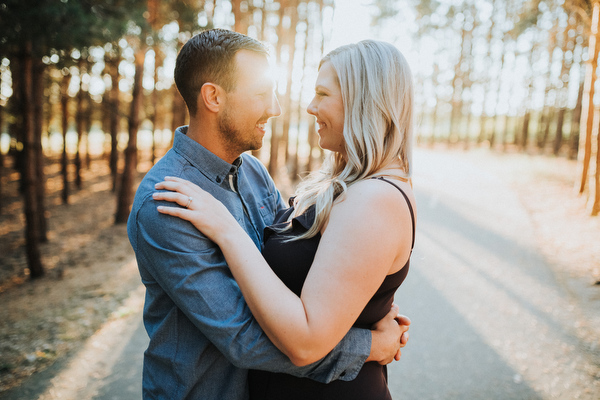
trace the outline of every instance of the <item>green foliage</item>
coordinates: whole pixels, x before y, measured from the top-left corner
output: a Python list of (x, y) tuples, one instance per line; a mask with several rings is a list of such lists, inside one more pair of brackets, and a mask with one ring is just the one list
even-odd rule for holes
[(179, 27), (181, 32), (196, 32), (201, 28), (198, 23), (198, 14), (200, 10), (204, 8), (204, 4), (198, 4), (200, 3), (204, 3), (203, 1), (187, 0), (173, 0), (170, 5), (172, 12), (172, 20), (177, 20), (180, 26)]
[(19, 50), (26, 41), (33, 41), (35, 56), (47, 55), (52, 48), (57, 51), (99, 45), (116, 40), (124, 34), (127, 24), (131, 21), (138, 25), (144, 24), (143, 12), (146, 1), (138, 0), (3, 0), (0, 4), (0, 53), (11, 54)]

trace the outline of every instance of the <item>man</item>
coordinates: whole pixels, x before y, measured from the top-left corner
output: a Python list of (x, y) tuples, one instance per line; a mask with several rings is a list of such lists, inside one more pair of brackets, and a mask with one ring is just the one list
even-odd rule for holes
[(306, 367), (295, 367), (268, 339), (250, 313), (218, 247), (185, 221), (159, 214), (156, 209), (158, 203), (152, 200), (153, 186), (167, 176), (177, 176), (194, 182), (224, 203), (260, 249), (264, 228), (271, 223), (275, 214), (284, 204), (268, 173), (258, 160), (243, 152), (261, 147), (267, 121), (281, 112), (274, 91), (274, 81), (269, 72), (266, 49), (259, 42), (241, 34), (219, 29), (202, 32), (186, 43), (178, 56), (175, 69), (175, 82), (190, 111), (190, 124), (176, 130), (173, 147), (148, 173), (139, 186), (128, 223), (128, 235), (135, 251), (142, 280), (147, 290), (144, 311), (144, 322), (150, 341), (144, 360), (143, 383), (144, 398), (177, 399), (247, 399), (247, 369), (261, 369), (308, 377), (322, 382), (354, 378), (367, 359), (383, 362), (400, 347), (398, 339), (407, 326), (373, 332), (354, 328), (326, 358)]

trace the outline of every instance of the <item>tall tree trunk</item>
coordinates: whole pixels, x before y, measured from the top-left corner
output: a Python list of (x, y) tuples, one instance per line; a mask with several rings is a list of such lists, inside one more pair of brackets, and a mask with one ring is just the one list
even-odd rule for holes
[[(482, 111), (480, 119), (480, 130), (477, 139), (477, 143), (479, 144), (486, 140), (486, 126), (490, 116), (486, 113), (487, 105), (491, 96), (489, 95), (491, 84), (493, 80), (490, 74), (483, 85), (483, 91), (484, 95), (483, 98)], [(492, 54), (494, 29), (496, 25), (496, 20), (497, 0), (492, 0), (492, 9), (489, 28), (486, 36), (487, 42), (487, 46), (486, 55), (484, 59), (487, 67), (486, 70), (489, 71), (493, 65)]]
[[(187, 107), (183, 98), (177, 88), (175, 84), (172, 87), (173, 93), (172, 114), (171, 127), (172, 132), (171, 141), (171, 146), (172, 146), (175, 134), (177, 128), (186, 124), (186, 120), (188, 113)], [(178, 51), (183, 46), (184, 42), (178, 42)], [(183, 22), (179, 19), (179, 27), (184, 26)]]
[(592, 133), (594, 121), (594, 106), (593, 102), (594, 94), (594, 87), (596, 80), (596, 70), (598, 62), (598, 53), (600, 46), (598, 35), (600, 20), (600, 3), (594, 1), (591, 31), (589, 38), (589, 54), (586, 69), (580, 128), (579, 149), (578, 156), (580, 175), (579, 193), (584, 193), (588, 178), (589, 166), (592, 155)]
[(555, 108), (553, 107), (549, 107), (548, 110), (547, 120), (545, 125), (541, 142), (540, 149), (541, 150), (543, 151), (546, 147), (550, 133), (550, 127), (554, 118), (555, 112)]
[(553, 154), (558, 155), (562, 146), (563, 138), (563, 131), (564, 119), (566, 108), (562, 107), (558, 110), (557, 123), (556, 132), (553, 145)]
[(84, 113), (84, 125), (85, 147), (85, 158), (84, 156), (85, 164), (85, 169), (90, 169), (91, 165), (90, 140), (90, 134), (92, 126), (93, 102), (89, 91), (85, 91), (85, 101), (86, 105)]
[(568, 159), (576, 159), (578, 152), (579, 137), (581, 116), (582, 112), (582, 106), (584, 90), (584, 81), (582, 78), (580, 85), (579, 84), (578, 96), (575, 108), (574, 108), (571, 120), (571, 130), (569, 140), (569, 144)]
[[(3, 118), (4, 112), (2, 104), (0, 104), (0, 137), (1, 137), (3, 130)], [(2, 176), (4, 168), (4, 155), (0, 147), (0, 177)], [(2, 179), (0, 179), (0, 213), (2, 209)], [(2, 97), (2, 84), (1, 86), (2, 78), (2, 70), (0, 67), (0, 97)], [(0, 57), (0, 63), (4, 60)]]
[[(504, 114), (504, 123), (501, 141), (503, 150), (505, 153), (508, 149), (510, 134), (512, 132), (514, 143), (514, 138), (517, 134), (517, 128), (518, 122), (516, 117), (511, 118), (511, 109), (510, 103), (505, 116)], [(516, 89), (516, 82), (513, 78), (509, 84), (509, 90), (507, 98), (512, 100), (514, 97), (514, 93)], [(516, 49), (514, 49), (514, 57), (515, 61), (517, 56)], [(516, 69), (516, 61), (513, 64), (513, 70)], [(513, 128), (511, 132), (511, 123)]]
[(72, 77), (69, 71), (63, 77), (61, 87), (61, 115), (63, 143), (61, 162), (61, 171), (63, 184), (61, 196), (63, 204), (68, 204), (69, 199), (68, 161), (67, 144), (68, 122), (68, 103), (69, 101), (68, 88)]
[(24, 194), (24, 166), (25, 162), (24, 155), (25, 132), (24, 125), (24, 111), (25, 107), (23, 97), (24, 91), (23, 87), (25, 79), (23, 65), (23, 55), (21, 54), (10, 59), (12, 81), (12, 87), (13, 93), (10, 99), (10, 105), (16, 118), (9, 124), (9, 135), (15, 140), (11, 140), (11, 152), (13, 156), (13, 168), (19, 173), (19, 193)]
[(501, 51), (501, 56), (500, 67), (498, 75), (498, 90), (496, 94), (496, 100), (495, 109), (492, 121), (492, 128), (491, 132), (489, 136), (490, 148), (493, 149), (496, 144), (497, 140), (497, 128), (501, 103), (499, 100), (502, 87), (502, 75), (506, 65), (507, 48), (506, 44), (509, 39), (509, 35), (505, 34), (501, 43), (502, 48)]
[[(435, 105), (432, 111), (431, 116), (431, 133), (429, 143), (429, 145), (433, 147), (436, 140), (437, 122), (439, 110), (439, 105), (442, 99), (439, 96), (437, 90), (434, 90), (435, 100)], [(434, 62), (433, 69), (433, 73), (431, 78), (433, 87), (437, 88), (439, 84), (439, 66), (437, 62)]]
[(152, 148), (151, 161), (154, 165), (156, 158), (156, 141), (158, 114), (159, 114), (158, 109), (158, 95), (157, 84), (159, 76), (158, 75), (158, 69), (162, 63), (162, 58), (159, 53), (159, 49), (157, 45), (154, 48), (155, 59), (154, 68), (154, 85), (151, 96), (152, 109), (152, 113), (150, 117), (151, 122), (152, 126)]
[(118, 68), (121, 58), (121, 54), (118, 45), (112, 47), (116, 48), (114, 56), (110, 58), (109, 65), (110, 63), (111, 88), (109, 93), (110, 103), (109, 107), (110, 107), (109, 127), (111, 142), (111, 148), (109, 162), (112, 180), (112, 192), (116, 191), (117, 184), (119, 152), (118, 151), (118, 138), (120, 122), (119, 77), (120, 79)]
[[(471, 79), (472, 73), (474, 67), (473, 52), (473, 32), (478, 26), (474, 10), (470, 10), (469, 14), (473, 15), (473, 24), (468, 28), (466, 42), (464, 60), (467, 69), (464, 71), (462, 79), (463, 83), (462, 88), (463, 92), (467, 91), (471, 92), (472, 84), (473, 83)], [(471, 109), (472, 103), (472, 95), (467, 100), (462, 102), (461, 107), (461, 122), (464, 118), (466, 113), (466, 118), (464, 130), (465, 132), (463, 137), (464, 143), (464, 149), (468, 150), (471, 132), (470, 130), (472, 118), (472, 113)], [(461, 137), (459, 133), (457, 137)]]
[(83, 55), (79, 61), (78, 65), (79, 73), (79, 90), (77, 96), (76, 126), (77, 136), (77, 142), (75, 158), (74, 162), (76, 171), (75, 178), (75, 183), (78, 189), (81, 189), (82, 183), (81, 171), (82, 167), (81, 150), (84, 127), (84, 101), (83, 78)]
[[(234, 17), (234, 31), (245, 34), (247, 34), (248, 26), (246, 19), (247, 10), (242, 10), (242, 0), (231, 0), (231, 4)], [(246, 8), (248, 7), (246, 4)], [(246, 2), (243, 3), (247, 4)]]
[(35, 164), (36, 170), (36, 207), (37, 205), (36, 215), (38, 219), (39, 237), (40, 243), (48, 242), (47, 233), (47, 223), (45, 213), (45, 187), (44, 158), (42, 145), (43, 123), (44, 84), (43, 80), (45, 67), (41, 59), (36, 58), (32, 62), (32, 92), (34, 111), (33, 117), (34, 127), (34, 152), (36, 160)]
[[(272, 120), (271, 125), (270, 154), (268, 168), (270, 175), (274, 178), (276, 178), (278, 165), (280, 133), (281, 119)], [(281, 63), (282, 49), (284, 42), (285, 30), (282, 21), (285, 16), (286, 6), (289, 0), (280, 1), (279, 16), (279, 22), (277, 34), (278, 40), (277, 39), (276, 51), (277, 63)]]
[[(302, 77), (300, 84), (299, 97), (297, 107), (297, 112), (298, 118), (296, 140), (294, 157), (292, 167), (292, 179), (297, 180), (300, 172), (299, 160), (300, 138), (301, 126), (304, 119), (303, 116), (304, 114), (302, 108), (302, 94), (304, 87), (304, 80)], [(309, 35), (309, 27), (311, 31), (312, 29), (308, 16), (305, 16), (304, 20), (306, 24), (306, 28), (304, 38), (304, 49), (302, 53), (302, 71), (304, 72), (306, 65), (306, 54), (308, 53)]]
[(518, 144), (520, 148), (523, 152), (527, 150), (529, 135), (529, 124), (531, 116), (531, 110), (527, 109), (523, 118), (523, 122), (521, 132), (521, 136)]
[[(261, 23), (259, 32), (258, 33), (257, 39), (261, 41), (268, 41), (265, 37), (267, 17), (267, 11), (265, 8), (265, 4), (266, 3), (262, 2), (262, 7), (260, 7), (261, 19), (260, 23)], [(262, 147), (258, 147), (260, 148), (251, 151), (252, 155), (259, 159), (261, 158), (261, 153)]]
[(289, 10), (291, 14), (290, 19), (290, 27), (286, 32), (287, 34), (286, 41), (288, 45), (288, 53), (286, 91), (284, 101), (284, 107), (282, 112), (283, 128), (280, 144), (283, 147), (285, 163), (289, 162), (289, 131), (291, 123), (292, 113), (292, 92), (294, 60), (296, 51), (296, 44), (297, 28), (299, 19), (298, 12), (298, 0), (294, 0)]
[(556, 96), (556, 103), (555, 107), (558, 109), (556, 130), (553, 143), (553, 154), (558, 155), (562, 146), (564, 133), (564, 121), (567, 107), (569, 91), (569, 75), (573, 62), (573, 57), (567, 57), (569, 50), (573, 50), (576, 45), (576, 41), (575, 37), (569, 38), (568, 32), (576, 27), (570, 22), (563, 31), (561, 46), (561, 62), (560, 82), (562, 83), (562, 87), (558, 88), (558, 96)]
[(26, 228), (25, 230), (28, 265), (30, 273), (30, 278), (34, 279), (44, 275), (44, 269), (41, 260), (41, 256), (39, 248), (39, 220), (36, 214), (37, 210), (36, 187), (37, 183), (36, 178), (35, 136), (33, 118), (34, 111), (33, 98), (33, 77), (32, 44), (29, 40), (26, 45), (20, 66), (22, 70), (22, 76), (21, 97), (23, 106), (22, 110), (24, 137), (24, 169), (23, 174), (24, 204), (26, 220)]
[(452, 80), (452, 91), (450, 123), (450, 130), (448, 134), (447, 141), (448, 145), (452, 144), (459, 139), (457, 126), (459, 121), (462, 120), (462, 108), (463, 102), (462, 98), (463, 90), (463, 75), (461, 71), (465, 56), (465, 51), (468, 31), (464, 28), (464, 24), (461, 33), (461, 43), (459, 60), (455, 65), (454, 76)]
[[(521, 151), (526, 151), (528, 146), (529, 138), (529, 125), (531, 117), (531, 110), (533, 102), (533, 92), (534, 74), (533, 70), (530, 70), (527, 77), (528, 85), (527, 91), (527, 95), (524, 101), (523, 106), (525, 113), (523, 117), (523, 122), (520, 137), (518, 138), (517, 145), (520, 147)], [(538, 54), (535, 54), (537, 49), (537, 39), (532, 46), (532, 48), (529, 54), (529, 65), (533, 65), (534, 57)]]
[(129, 136), (128, 145), (125, 151), (125, 164), (120, 189), (115, 220), (115, 224), (126, 223), (129, 215), (131, 205), (133, 201), (133, 188), (137, 166), (137, 137), (140, 121), (140, 114), (143, 98), (142, 86), (144, 61), (145, 57), (145, 48), (141, 47), (135, 54), (135, 75), (133, 88), (128, 131)]

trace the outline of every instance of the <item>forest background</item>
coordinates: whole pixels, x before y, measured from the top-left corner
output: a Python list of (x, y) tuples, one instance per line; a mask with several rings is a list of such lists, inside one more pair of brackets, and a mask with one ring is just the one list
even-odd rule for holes
[[(113, 202), (104, 200), (102, 207), (112, 209), (115, 225), (126, 223), (138, 178), (170, 147), (173, 129), (186, 123), (187, 110), (173, 83), (174, 60), (180, 47), (195, 33), (214, 27), (228, 28), (253, 36), (269, 46), (276, 71), (282, 116), (271, 121), (264, 147), (256, 153), (278, 182), (296, 182), (299, 176), (317, 167), (323, 155), (317, 144), (314, 119), (304, 112), (310, 100), (320, 58), (344, 39), (352, 38), (359, 28), (369, 28), (370, 35), (393, 43), (405, 53), (413, 71), (416, 93), (416, 138), (419, 145), (463, 149), (485, 148), (500, 153), (523, 153), (578, 161), (572, 196), (586, 199), (586, 213), (595, 217), (600, 211), (600, 155), (599, 151), (600, 97), (596, 94), (600, 0), (373, 0), (369, 1), (235, 0), (0, 0), (0, 194), (1, 236), (0, 294), (33, 279), (53, 273), (58, 278), (64, 273), (56, 263), (43, 257), (40, 246), (51, 246), (64, 238), (48, 237), (48, 202), (69, 206), (85, 186), (107, 170)], [(4, 240), (11, 235), (20, 235), (21, 240)], [(359, 6), (360, 13), (344, 13)], [(12, 368), (0, 364), (0, 372)], [(24, 262), (11, 262), (19, 256)]]

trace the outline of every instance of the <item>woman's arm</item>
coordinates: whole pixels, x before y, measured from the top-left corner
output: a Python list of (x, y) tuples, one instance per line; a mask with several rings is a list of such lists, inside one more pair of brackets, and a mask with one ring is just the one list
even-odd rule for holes
[(334, 204), (327, 228), (323, 233), (320, 244), (300, 297), (291, 292), (272, 271), (256, 247), (223, 205), (194, 185), (176, 178), (168, 178), (165, 182), (158, 184), (156, 188), (178, 191), (156, 193), (154, 199), (175, 201), (184, 207), (192, 199), (188, 209), (183, 208), (161, 207), (158, 211), (188, 220), (219, 245), (242, 292), (256, 319), (272, 341), (297, 365), (305, 365), (318, 360), (328, 353), (346, 334), (396, 262), (404, 262), (410, 253), (411, 233), (411, 222), (408, 208), (405, 212), (398, 206), (403, 204), (395, 188), (372, 181), (365, 181), (350, 187), (344, 201)]

